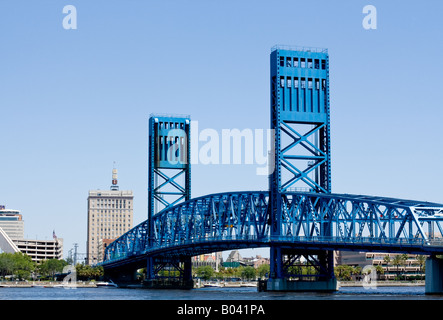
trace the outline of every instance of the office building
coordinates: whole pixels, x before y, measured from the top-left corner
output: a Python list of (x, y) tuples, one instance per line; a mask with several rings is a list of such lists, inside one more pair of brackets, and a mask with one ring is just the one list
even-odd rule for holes
[(22, 239), (24, 238), (24, 222), (21, 215), (19, 210), (6, 209), (4, 205), (0, 205), (0, 227), (8, 236), (11, 240)]
[(88, 205), (87, 242), (87, 264), (94, 264), (100, 262), (103, 256), (103, 243), (107, 243), (116, 239), (131, 229), (133, 225), (133, 193), (131, 190), (121, 191), (117, 184), (117, 170), (113, 168), (112, 184), (110, 190), (93, 190), (89, 191), (89, 195), (87, 201)]

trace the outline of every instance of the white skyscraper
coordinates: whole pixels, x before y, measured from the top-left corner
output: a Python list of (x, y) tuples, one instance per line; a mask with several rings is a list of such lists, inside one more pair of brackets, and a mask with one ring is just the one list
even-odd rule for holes
[(87, 245), (87, 264), (94, 264), (101, 261), (103, 257), (104, 246), (117, 238), (131, 229), (133, 225), (133, 192), (130, 190), (124, 191), (120, 191), (117, 182), (117, 170), (113, 169), (111, 190), (93, 190), (89, 191), (88, 202), (88, 222)]

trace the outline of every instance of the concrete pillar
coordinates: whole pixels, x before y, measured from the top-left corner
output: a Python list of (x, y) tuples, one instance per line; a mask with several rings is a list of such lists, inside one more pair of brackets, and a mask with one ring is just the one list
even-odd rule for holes
[(425, 290), (426, 294), (443, 294), (443, 260), (438, 258), (434, 255), (426, 259), (425, 285)]

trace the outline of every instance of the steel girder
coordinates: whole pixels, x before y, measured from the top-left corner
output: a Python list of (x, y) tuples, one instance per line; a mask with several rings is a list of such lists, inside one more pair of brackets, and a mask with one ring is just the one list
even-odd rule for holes
[(136, 256), (162, 256), (175, 255), (190, 256), (205, 252), (223, 251), (228, 249), (276, 245), (289, 248), (330, 250), (362, 250), (386, 252), (413, 252), (427, 254), (443, 251), (443, 242), (441, 236), (443, 229), (443, 205), (439, 204), (380, 197), (334, 194), (306, 193), (298, 192), (281, 194), (281, 235), (271, 235), (269, 213), (269, 192), (259, 192), (238, 192), (214, 194), (193, 199), (164, 210), (153, 216), (153, 226), (152, 245), (148, 241), (148, 220), (141, 223), (106, 247), (104, 265), (117, 261), (124, 263), (125, 259), (132, 259)]

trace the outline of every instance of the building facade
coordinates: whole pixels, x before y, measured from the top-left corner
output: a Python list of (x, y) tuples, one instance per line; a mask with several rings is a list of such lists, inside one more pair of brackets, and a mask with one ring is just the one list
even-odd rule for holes
[(8, 235), (11, 240), (22, 239), (24, 238), (24, 222), (21, 215), (19, 210), (6, 209), (5, 206), (0, 206), (0, 228)]
[(195, 269), (196, 268), (203, 266), (211, 266), (217, 273), (219, 270), (219, 268), (222, 263), (223, 258), (222, 257), (222, 252), (213, 252), (215, 253), (205, 254), (199, 255), (192, 257), (191, 262), (192, 260), (192, 265)]
[[(336, 265), (346, 265), (348, 266), (364, 268), (368, 266), (381, 267), (380, 272), (378, 272), (378, 280), (412, 279), (416, 280), (419, 279), (423, 279), (425, 275), (425, 271), (424, 269), (426, 256), (422, 256), (411, 254), (382, 253), (372, 252), (356, 252), (341, 251), (337, 252)], [(403, 257), (404, 259), (397, 260), (398, 257)]]
[(63, 259), (63, 238), (58, 238), (53, 240), (32, 240), (26, 239), (14, 240), (14, 242), (20, 251), (21, 252), (31, 257), (32, 261), (37, 262), (44, 260), (55, 259)]
[(117, 172), (114, 168), (111, 190), (93, 190), (89, 191), (89, 195), (87, 201), (87, 212), (88, 218), (87, 229), (87, 264), (94, 264), (100, 262), (103, 256), (103, 242), (107, 243), (116, 239), (131, 229), (133, 225), (133, 192), (130, 190), (122, 191), (118, 189), (117, 182)]

